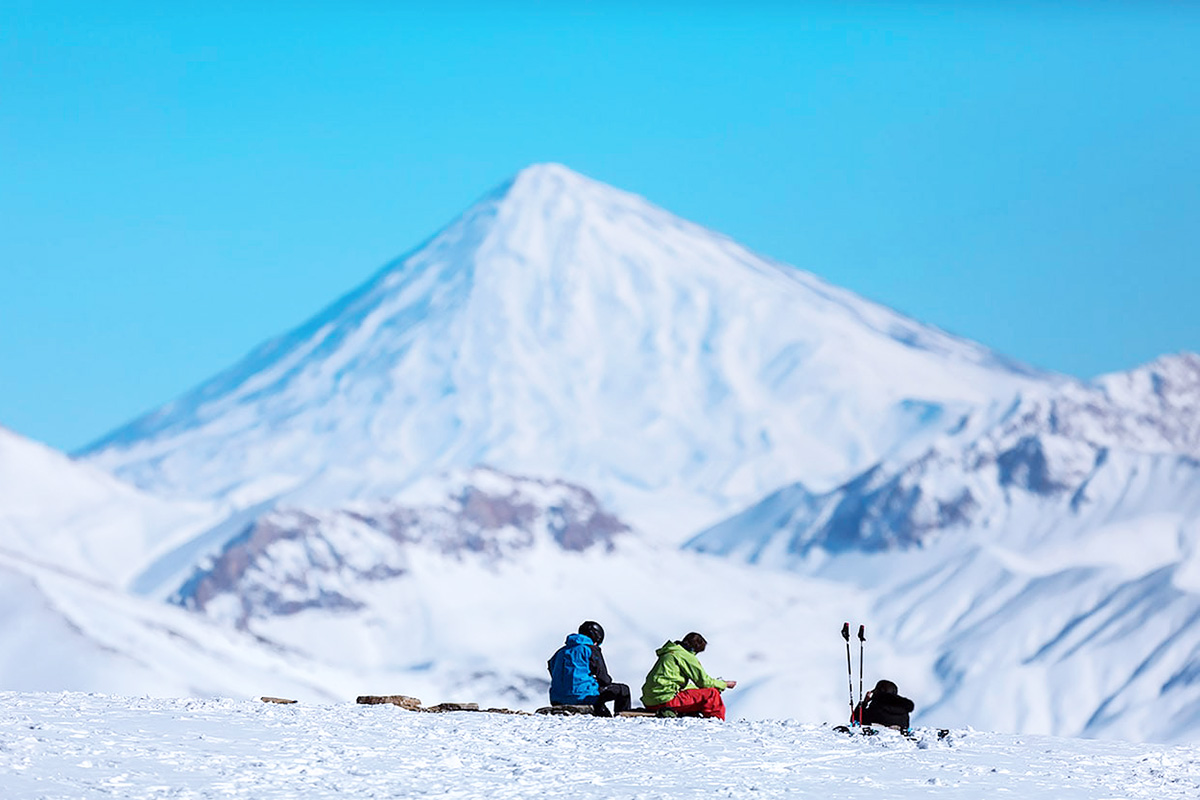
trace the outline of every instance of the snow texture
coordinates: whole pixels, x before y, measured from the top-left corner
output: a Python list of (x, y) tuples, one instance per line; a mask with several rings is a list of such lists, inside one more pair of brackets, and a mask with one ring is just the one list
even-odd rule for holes
[(7, 800), (56, 800), (60, 798), (262, 798), (427, 797), (494, 798), (745, 798), (795, 796), (854, 798), (992, 798), (1005, 795), (1033, 800), (1128, 798), (1189, 799), (1200, 795), (1200, 749), (995, 734), (957, 729), (940, 742), (932, 730), (919, 731), (916, 742), (888, 732), (875, 737), (849, 737), (825, 727), (788, 721), (732, 721), (513, 716), (476, 712), (427, 714), (386, 706), (276, 704), (227, 700), (162, 700), (83, 694), (24, 694), (0, 693), (0, 791)]

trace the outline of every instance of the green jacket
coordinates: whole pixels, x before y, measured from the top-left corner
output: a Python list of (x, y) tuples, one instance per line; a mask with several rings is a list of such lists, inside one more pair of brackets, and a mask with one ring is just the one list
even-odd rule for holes
[(642, 689), (641, 699), (644, 706), (648, 707), (666, 704), (681, 691), (688, 688), (716, 688), (722, 691), (728, 687), (725, 681), (713, 678), (706, 673), (696, 656), (677, 642), (669, 641), (656, 651), (657, 661), (648, 674)]

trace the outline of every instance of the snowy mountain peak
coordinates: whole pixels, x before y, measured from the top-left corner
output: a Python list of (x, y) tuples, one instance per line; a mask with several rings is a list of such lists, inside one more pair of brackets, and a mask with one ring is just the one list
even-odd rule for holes
[(434, 237), (292, 332), (261, 346), (244, 360), (178, 400), (99, 441), (84, 456), (141, 486), (179, 495), (221, 499), (237, 507), (280, 501), (309, 508), (390, 496), (424, 476), (485, 463), (511, 473), (559, 477), (594, 490), (604, 504), (640, 529), (678, 539), (791, 479), (830, 487), (899, 447), (946, 429), (968, 408), (1007, 402), (1019, 390), (1060, 380), (1029, 372), (984, 348), (909, 319), (801, 271), (758, 256), (726, 237), (680, 219), (642, 199), (552, 164), (532, 166), (485, 197)]
[(597, 209), (620, 208), (643, 211), (656, 208), (642, 197), (586, 176), (558, 163), (542, 163), (531, 165), (523, 169), (498, 190), (503, 196), (502, 206), (516, 215), (527, 213), (542, 217), (548, 216), (546, 211), (588, 208)]
[(590, 178), (557, 163), (540, 163), (528, 166), (517, 173), (508, 183), (505, 193), (505, 203), (530, 206), (545, 206), (567, 198), (579, 200), (590, 199), (602, 199), (608, 204), (623, 202), (646, 202), (637, 196)]

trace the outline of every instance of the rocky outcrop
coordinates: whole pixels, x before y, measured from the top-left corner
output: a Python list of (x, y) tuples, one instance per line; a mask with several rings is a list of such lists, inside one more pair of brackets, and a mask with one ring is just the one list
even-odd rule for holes
[(424, 493), (440, 495), (426, 502), (381, 502), (331, 510), (279, 509), (256, 518), (190, 577), (171, 599), (177, 604), (246, 626), (249, 618), (292, 615), (308, 609), (353, 611), (363, 606), (356, 596), (363, 584), (402, 579), (408, 570), (414, 548), (452, 559), (472, 559), (490, 565), (542, 546), (576, 553), (589, 550), (612, 551), (619, 536), (629, 533), (629, 527), (604, 510), (588, 490), (562, 482), (520, 478), (481, 468), (443, 479), (434, 489), (424, 486)]

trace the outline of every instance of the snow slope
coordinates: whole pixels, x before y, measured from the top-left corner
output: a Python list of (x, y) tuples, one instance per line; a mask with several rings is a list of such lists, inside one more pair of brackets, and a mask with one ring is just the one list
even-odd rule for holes
[(549, 163), (530, 167), (483, 199), (431, 239), (298, 328), (268, 343), (197, 389), (98, 441), (83, 454), (91, 462), (147, 489), (179, 496), (223, 499), (240, 507), (269, 502), (320, 507), (390, 496), (420, 477), (484, 463), (512, 473), (561, 478), (590, 488), (614, 512), (643, 531), (675, 542), (789, 480), (830, 486), (900, 447), (942, 430), (966, 410), (1008, 400), (1020, 389), (1066, 380), (1033, 373), (976, 344), (952, 337), (794, 269), (756, 255), (727, 238), (675, 217), (641, 199)]
[(5, 689), (24, 691), (81, 690), (160, 696), (246, 696), (279, 691), (313, 700), (340, 697), (329, 687), (337, 685), (339, 676), (331, 670), (314, 670), (281, 649), (265, 645), (244, 634), (222, 628), (183, 610), (134, 596), (52, 566), (0, 550), (0, 679)]
[(123, 483), (98, 468), (75, 462), (59, 452), (0, 428), (0, 549), (57, 564), (67, 569), (115, 585), (126, 585), (147, 561), (190, 539), (218, 520), (222, 512), (210, 502), (167, 501)]
[(559, 718), (462, 712), (439, 714), (410, 713), (392, 706), (278, 705), (229, 700), (159, 700), (80, 694), (24, 694), (0, 692), (0, 792), (9, 800), (76, 798), (265, 798), (424, 797), (495, 798), (737, 798), (799, 796), (871, 799), (947, 797), (983, 800), (1005, 795), (1035, 800), (1122, 798), (1189, 799), (1200, 794), (1200, 749), (957, 731), (941, 742), (926, 731), (918, 743), (891, 735), (851, 739), (821, 727), (788, 720), (719, 723), (705, 720)]
[(220, 517), (220, 510), (207, 503), (165, 501), (142, 492), (93, 467), (76, 463), (59, 453), (0, 428), (0, 688), (25, 691), (70, 689), (164, 696), (248, 695), (274, 689), (315, 700), (341, 697), (357, 678), (296, 660), (293, 654), (175, 607), (131, 595), (124, 590), (146, 556), (168, 552)]

